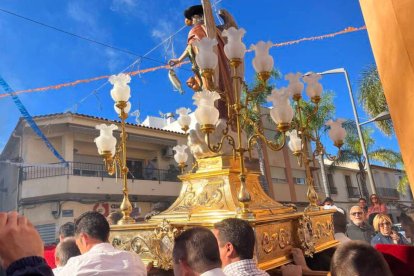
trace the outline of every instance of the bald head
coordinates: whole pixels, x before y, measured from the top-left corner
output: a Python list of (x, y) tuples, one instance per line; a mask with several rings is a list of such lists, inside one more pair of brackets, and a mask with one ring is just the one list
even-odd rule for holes
[(364, 216), (364, 211), (361, 207), (357, 206), (352, 206), (349, 213), (350, 215), (350, 219), (355, 225), (359, 226), (363, 224), (365, 215)]

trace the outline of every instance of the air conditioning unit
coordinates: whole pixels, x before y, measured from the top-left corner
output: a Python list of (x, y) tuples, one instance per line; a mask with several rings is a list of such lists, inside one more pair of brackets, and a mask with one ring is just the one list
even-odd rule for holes
[(174, 154), (173, 147), (171, 146), (169, 146), (165, 148), (162, 151), (162, 156), (165, 158), (173, 158)]

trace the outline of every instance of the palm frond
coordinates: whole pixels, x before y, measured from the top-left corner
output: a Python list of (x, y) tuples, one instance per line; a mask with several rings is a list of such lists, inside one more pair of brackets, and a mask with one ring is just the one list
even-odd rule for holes
[[(373, 118), (383, 111), (388, 111), (388, 107), (384, 93), (379, 76), (377, 68), (375, 65), (371, 65), (362, 72), (359, 84), (358, 100), (362, 105), (364, 110), (368, 113), (371, 118)], [(383, 121), (375, 122), (376, 126), (387, 136), (391, 136), (394, 132), (393, 125), (391, 120), (385, 120)]]

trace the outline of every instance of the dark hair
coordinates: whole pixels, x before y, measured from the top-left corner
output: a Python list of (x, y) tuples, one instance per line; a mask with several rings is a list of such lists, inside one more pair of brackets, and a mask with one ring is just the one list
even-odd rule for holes
[(370, 202), (371, 206), (375, 206), (374, 205), (372, 201), (372, 197), (375, 196), (377, 199), (377, 204), (381, 205), (382, 203), (381, 199), (380, 198), (377, 194), (371, 194), (370, 197)]
[(181, 261), (186, 261), (186, 262), (192, 270), (198, 273), (203, 273), (214, 268), (221, 268), (221, 262), (217, 240), (213, 234), (209, 229), (201, 227), (194, 227), (183, 232), (175, 238), (173, 250), (173, 260), (176, 265)]
[(69, 237), (73, 237), (75, 233), (75, 226), (73, 222), (68, 222), (62, 225), (61, 226), (59, 230), (59, 235), (63, 237), (64, 238)]
[(55, 255), (58, 259), (59, 257), (60, 265), (60, 266), (64, 266), (71, 257), (75, 257), (76, 256), (81, 255), (81, 253), (78, 247), (74, 238), (73, 237), (69, 237), (60, 242), (57, 246), (55, 251)]
[(332, 276), (346, 276), (351, 275), (368, 276), (375, 275), (392, 276), (392, 274), (387, 263), (381, 253), (367, 243), (362, 241), (350, 241), (339, 246), (332, 259), (330, 272)]
[(330, 197), (326, 197), (322, 203), (323, 206), (326, 202), (332, 202), (333, 203), (334, 202), (332, 198)]
[(247, 221), (241, 219), (233, 218), (229, 218), (215, 224), (214, 227), (218, 232), (218, 241), (221, 248), (224, 244), (228, 242), (232, 244), (237, 254), (241, 260), (248, 259), (252, 259), (253, 257), (255, 242), (255, 235), (253, 229)]
[(358, 199), (358, 202), (362, 200), (364, 200), (366, 202), (368, 201), (364, 198), (362, 197)]
[(75, 221), (75, 235), (82, 233), (86, 234), (92, 238), (99, 240), (103, 242), (107, 242), (109, 237), (110, 227), (108, 222), (104, 216), (98, 212), (94, 211), (88, 211), (79, 216)]
[(333, 218), (334, 232), (337, 233), (345, 233), (346, 231), (347, 219), (345, 214), (341, 214), (343, 213), (337, 211), (333, 214)]

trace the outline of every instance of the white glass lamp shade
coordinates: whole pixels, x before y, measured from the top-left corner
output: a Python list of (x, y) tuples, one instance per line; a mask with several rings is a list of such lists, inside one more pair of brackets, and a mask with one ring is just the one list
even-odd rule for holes
[(293, 74), (295, 73), (290, 73), (285, 76), (285, 79), (289, 81), (288, 89), (290, 96), (294, 98), (297, 97), (301, 97), (304, 86), (304, 85), (300, 80), (302, 74), (298, 72), (299, 73)]
[(346, 121), (343, 119), (337, 119), (336, 121), (330, 120), (325, 123), (325, 125), (330, 126), (330, 130), (329, 130), (328, 134), (331, 140), (336, 144), (341, 144), (345, 138), (347, 134), (345, 129), (342, 127), (342, 123)]
[(302, 149), (302, 142), (301, 138), (298, 137), (296, 129), (291, 131), (286, 134), (290, 137), (288, 144), (288, 145), (290, 149), (293, 153), (297, 153), (301, 151)]
[(129, 100), (130, 96), (130, 89), (129, 85), (128, 85), (131, 80), (131, 77), (127, 74), (121, 73), (117, 75), (113, 75), (109, 77), (109, 81), (113, 86), (112, 90), (111, 91), (111, 95), (112, 99), (116, 102), (123, 101), (125, 102)]
[[(128, 101), (125, 108), (124, 107), (124, 112), (127, 113), (129, 113), (131, 109), (131, 103)], [(116, 102), (114, 105), (114, 109), (117, 114), (121, 114), (121, 109), (116, 106)]]
[(116, 155), (115, 154), (117, 140), (116, 139), (113, 135), (113, 130), (115, 130), (119, 128), (117, 126), (113, 124), (109, 125), (104, 124), (100, 124), (95, 127), (95, 128), (100, 130), (100, 136), (96, 138), (95, 138), (94, 142), (96, 143), (98, 150), (99, 154), (101, 154), (105, 152), (111, 152), (112, 156)]
[(307, 83), (306, 92), (307, 96), (311, 98), (318, 97), (320, 97), (323, 89), (321, 84), (318, 82), (322, 75), (313, 73), (307, 76), (303, 77), (303, 80)]
[(269, 50), (270, 48), (273, 44), (269, 41), (270, 42), (259, 41), (256, 45), (252, 45), (251, 48), (256, 51), (255, 52), (255, 56), (252, 63), (254, 68), (257, 73), (268, 72), (272, 71), (274, 63), (273, 57), (269, 54)]
[(205, 37), (199, 41), (195, 41), (193, 44), (197, 47), (199, 52), (196, 56), (196, 61), (201, 70), (210, 69), (215, 69), (217, 65), (218, 61), (218, 57), (216, 53), (214, 52), (213, 48), (216, 44), (217, 46), (217, 41), (218, 40)]
[(191, 118), (188, 114), (192, 111), (188, 108), (180, 107), (182, 108), (177, 109), (176, 112), (179, 116), (177, 120), (179, 125), (182, 127), (180, 128), (188, 128), (191, 123)]
[(244, 43), (242, 42), (242, 38), (246, 32), (243, 28), (237, 29), (233, 27), (230, 27), (232, 28), (227, 29), (222, 32), (222, 35), (228, 38), (228, 42), (227, 43), (224, 47), (224, 51), (226, 55), (229, 60), (236, 59), (243, 59), (246, 51), (246, 47)]
[(176, 152), (174, 156), (175, 161), (179, 164), (185, 163), (186, 162), (188, 158), (188, 154), (185, 152), (188, 147), (187, 145), (178, 145), (172, 148)]
[(293, 118), (294, 114), (293, 108), (291, 106), (289, 100), (289, 94), (286, 88), (282, 88), (278, 90), (274, 88), (271, 93), (267, 98), (267, 102), (268, 101), (273, 103), (273, 107), (270, 111), (271, 119), (277, 124), (290, 124)]
[(195, 106), (197, 104), (197, 108), (195, 111), (195, 115), (197, 122), (201, 125), (216, 125), (219, 118), (219, 112), (217, 108), (216, 108), (214, 104), (216, 100), (220, 99), (220, 95), (216, 92), (212, 91), (204, 90), (203, 91), (195, 93), (193, 97)]

